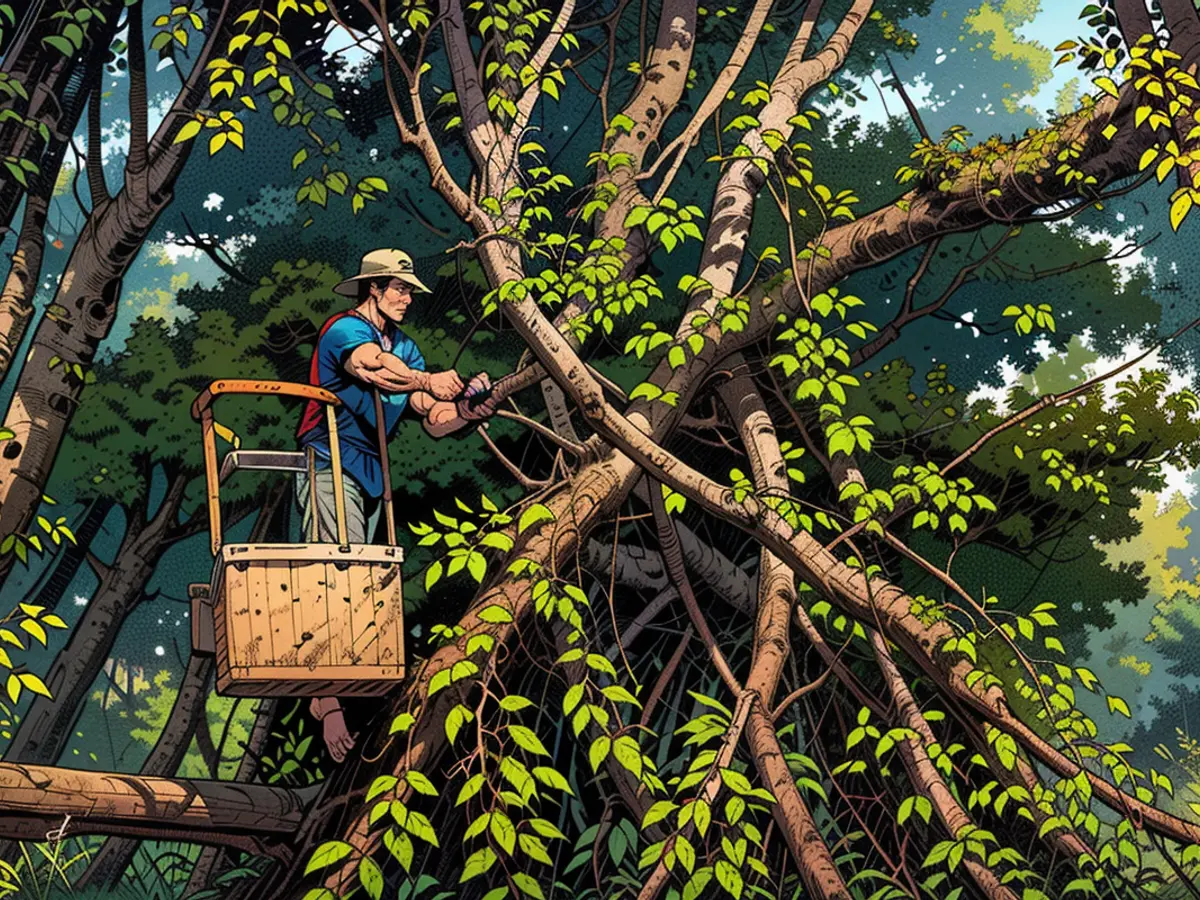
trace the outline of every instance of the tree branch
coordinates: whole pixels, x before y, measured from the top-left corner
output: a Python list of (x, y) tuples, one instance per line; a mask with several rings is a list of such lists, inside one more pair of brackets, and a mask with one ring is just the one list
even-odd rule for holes
[(199, 249), (223, 272), (233, 279), (248, 285), (256, 285), (257, 283), (242, 272), (233, 264), (223, 259), (220, 255), (221, 248), (219, 244), (211, 239), (203, 238), (196, 232), (185, 214), (180, 214), (185, 226), (188, 230), (187, 238), (178, 242)]
[(145, 203), (148, 196), (149, 149), (148, 136), (148, 107), (144, 37), (144, 1), (140, 0), (135, 5), (127, 7), (127, 20), (129, 32), (128, 48), (130, 136), (130, 146), (125, 167), (125, 184), (132, 197), (140, 204)]
[(666, 511), (662, 494), (655, 484), (649, 488), (650, 504), (653, 512), (664, 564), (685, 605), (692, 623), (712, 662), (731, 694), (739, 698), (744, 691), (718, 644), (697, 601), (684, 565), (682, 550), (674, 525)]
[(742, 29), (738, 41), (725, 64), (682, 132), (661, 151), (649, 169), (637, 176), (638, 181), (653, 179), (661, 165), (671, 159), (671, 165), (655, 193), (652, 203), (658, 206), (669, 189), (690, 149), (704, 126), (725, 101), (729, 90), (742, 72), (766, 22), (774, 0), (757, 0)]
[(576, 0), (563, 0), (554, 22), (538, 48), (530, 59), (528, 64), (537, 75), (517, 101), (517, 114), (514, 121), (514, 130), (518, 133), (524, 129), (529, 122), (529, 118), (540, 96), (543, 71), (554, 51), (562, 40), (576, 7)]
[(97, 74), (88, 103), (87, 120), (88, 140), (86, 160), (86, 167), (92, 211), (99, 210), (111, 200), (106, 184), (101, 153), (103, 141), (101, 119), (101, 80)]

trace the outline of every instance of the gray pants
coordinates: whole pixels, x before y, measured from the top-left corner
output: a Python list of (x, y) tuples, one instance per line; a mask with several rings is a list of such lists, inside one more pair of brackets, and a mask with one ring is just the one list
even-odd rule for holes
[[(350, 476), (342, 475), (348, 543), (361, 544), (369, 543), (374, 536), (381, 512), (381, 505), (378, 499), (366, 497), (357, 482)], [(335, 494), (332, 470), (328, 468), (316, 471), (316, 502), (319, 538), (320, 542), (332, 543), (337, 541)], [(302, 527), (301, 542), (312, 541), (312, 507), (309, 501), (309, 489), (307, 473), (297, 473), (296, 478), (296, 499), (302, 515)]]

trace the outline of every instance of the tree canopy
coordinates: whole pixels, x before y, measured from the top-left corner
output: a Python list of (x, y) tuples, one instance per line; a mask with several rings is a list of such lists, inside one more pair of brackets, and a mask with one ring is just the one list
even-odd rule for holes
[[(1193, 258), (1187, 243), (1200, 201), (1200, 17), (1190, 0), (1107, 0), (1064, 14), (1039, 1), (829, 0), (640, 3), (519, 0), (101, 2), (49, 0), (27, 11), (0, 2), (0, 212), (10, 189), (23, 204), (0, 308), (5, 417), (0, 436), (0, 574), (13, 611), (1, 624), (0, 891), (49, 897), (58, 888), (201, 897), (612, 897), (1015, 898), (1191, 896), (1200, 870), (1200, 750), (1186, 716), (1196, 683), (1197, 566), (1189, 549), (1190, 508), (1175, 495), (1200, 466)], [(331, 291), (368, 249), (405, 248), (426, 284), (404, 324), (432, 368), (491, 373), (503, 404), (487, 425), (435, 442), (411, 416), (392, 441), (391, 470), (402, 545), (408, 679), (382, 702), (347, 710), (359, 739), (348, 762), (334, 764), (300, 701), (235, 702), (209, 695), (213, 658), (189, 648), (188, 585), (210, 579), (205, 469), (191, 402), (215, 378), (305, 381), (320, 326), (348, 302)], [(229, 540), (289, 542), (299, 534), (291, 479), (242, 471), (221, 489)], [(219, 447), (295, 448), (296, 404), (263, 398), (221, 401)], [(69, 814), (71, 840), (41, 842)]]

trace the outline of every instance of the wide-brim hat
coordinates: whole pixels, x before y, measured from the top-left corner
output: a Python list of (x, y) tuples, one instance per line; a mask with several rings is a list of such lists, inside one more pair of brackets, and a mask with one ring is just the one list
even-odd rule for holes
[(358, 282), (366, 279), (383, 278), (397, 278), (411, 285), (416, 289), (427, 293), (432, 291), (415, 275), (412, 258), (405, 252), (395, 249), (384, 248), (374, 250), (364, 255), (361, 260), (359, 274), (337, 284), (333, 289), (335, 293), (345, 296), (358, 296)]

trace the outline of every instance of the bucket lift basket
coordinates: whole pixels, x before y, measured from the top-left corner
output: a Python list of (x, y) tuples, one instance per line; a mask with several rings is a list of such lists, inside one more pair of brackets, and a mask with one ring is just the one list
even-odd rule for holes
[[(338, 397), (320, 387), (275, 381), (225, 379), (212, 382), (194, 401), (191, 413), (201, 426), (213, 566), (210, 584), (190, 586), (193, 652), (214, 654), (218, 693), (236, 697), (381, 696), (404, 678), (402, 572), (403, 551), (396, 543), (389, 483), (385, 488), (387, 543), (382, 545), (348, 543), (336, 413)], [(218, 462), (213, 404), (217, 397), (227, 394), (285, 396), (322, 403), (325, 408), (336, 504), (337, 543), (319, 543), (315, 508), (309, 544), (235, 544), (223, 542), (219, 493), (221, 484), (238, 469), (307, 474), (311, 486), (316, 464), (311, 452), (234, 449)]]

